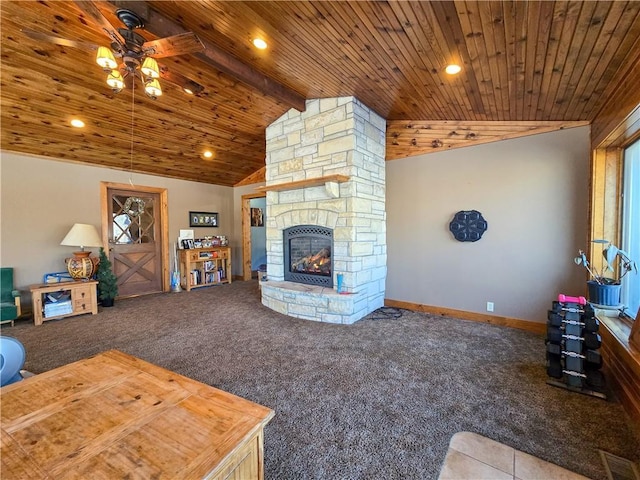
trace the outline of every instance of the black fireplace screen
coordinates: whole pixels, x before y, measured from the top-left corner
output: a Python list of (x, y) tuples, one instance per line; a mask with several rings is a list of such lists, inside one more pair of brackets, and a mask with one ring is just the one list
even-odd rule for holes
[(284, 230), (284, 256), (285, 266), (284, 279), (287, 281), (331, 287), (333, 286), (331, 253), (333, 246), (333, 231), (328, 228), (307, 225), (292, 227)]

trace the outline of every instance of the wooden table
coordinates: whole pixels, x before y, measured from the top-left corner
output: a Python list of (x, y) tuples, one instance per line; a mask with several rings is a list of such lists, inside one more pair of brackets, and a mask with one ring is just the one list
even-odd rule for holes
[(263, 429), (275, 413), (268, 408), (190, 379), (115, 350), (111, 350), (1, 388), (1, 468), (3, 479), (26, 478), (78, 479), (94, 478), (239, 479), (263, 479)]

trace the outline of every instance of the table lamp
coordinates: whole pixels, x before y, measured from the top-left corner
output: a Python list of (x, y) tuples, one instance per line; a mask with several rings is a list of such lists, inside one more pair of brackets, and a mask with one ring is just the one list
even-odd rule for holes
[(90, 257), (91, 251), (85, 251), (84, 247), (99, 247), (103, 246), (102, 241), (94, 225), (75, 223), (59, 245), (80, 247), (80, 251), (73, 252), (74, 257), (64, 259), (67, 265), (67, 269), (72, 278), (76, 280), (85, 280), (90, 278), (93, 274), (97, 266), (99, 259), (95, 257)]

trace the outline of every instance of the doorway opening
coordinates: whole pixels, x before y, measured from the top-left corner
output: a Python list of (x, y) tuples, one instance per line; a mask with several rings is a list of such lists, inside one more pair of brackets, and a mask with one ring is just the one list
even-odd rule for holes
[(247, 281), (257, 277), (257, 272), (263, 264), (266, 269), (266, 193), (255, 193), (251, 194), (242, 195), (242, 223), (243, 251), (242, 255), (243, 259), (243, 280)]

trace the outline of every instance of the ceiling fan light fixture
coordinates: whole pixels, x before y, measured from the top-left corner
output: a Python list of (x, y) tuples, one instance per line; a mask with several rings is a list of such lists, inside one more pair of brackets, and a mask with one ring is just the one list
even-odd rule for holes
[(113, 70), (117, 67), (117, 63), (113, 54), (110, 49), (102, 46), (98, 48), (96, 58), (96, 62), (99, 66), (105, 70)]
[(150, 98), (155, 99), (163, 94), (160, 86), (160, 84), (157, 79), (154, 79), (149, 82), (145, 84), (145, 92)]
[(124, 87), (124, 80), (119, 70), (112, 70), (107, 77), (107, 83), (112, 89), (115, 93), (119, 93)]
[(159, 78), (160, 75), (158, 65), (155, 59), (150, 57), (146, 57), (144, 61), (141, 68), (142, 73), (146, 76), (154, 79)]

